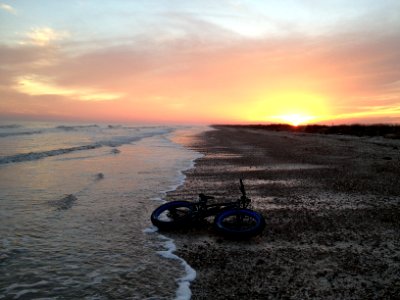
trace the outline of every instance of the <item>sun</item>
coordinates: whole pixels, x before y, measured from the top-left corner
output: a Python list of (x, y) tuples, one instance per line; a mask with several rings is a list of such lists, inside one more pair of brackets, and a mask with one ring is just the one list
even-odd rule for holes
[(297, 126), (301, 124), (307, 123), (316, 117), (299, 114), (287, 114), (289, 115), (284, 115), (276, 116), (275, 118), (280, 121), (282, 121), (285, 123), (287, 123), (294, 126)]
[(247, 119), (253, 122), (269, 122), (290, 124), (296, 126), (313, 122), (317, 122), (326, 118), (329, 114), (329, 110), (328, 100), (323, 95), (311, 92), (291, 91), (279, 91), (275, 92), (270, 92), (260, 95), (260, 99), (249, 108), (247, 112)]

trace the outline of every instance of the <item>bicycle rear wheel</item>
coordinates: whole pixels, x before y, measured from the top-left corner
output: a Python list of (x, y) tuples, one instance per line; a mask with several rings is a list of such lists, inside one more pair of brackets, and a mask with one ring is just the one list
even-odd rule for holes
[(265, 227), (265, 220), (263, 216), (257, 212), (247, 209), (229, 209), (231, 210), (226, 210), (217, 215), (214, 220), (214, 225), (217, 231), (222, 234), (228, 237), (238, 239), (248, 238), (257, 235), (261, 233)]
[(173, 201), (164, 204), (155, 209), (151, 215), (151, 222), (161, 230), (178, 229), (176, 228), (182, 227), (191, 223), (193, 216), (194, 207), (193, 203), (186, 201)]

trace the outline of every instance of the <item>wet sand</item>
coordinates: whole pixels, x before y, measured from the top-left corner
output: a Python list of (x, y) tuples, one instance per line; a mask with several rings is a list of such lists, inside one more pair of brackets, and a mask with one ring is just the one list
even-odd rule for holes
[(177, 254), (186, 260), (197, 272), (197, 277), (191, 285), (193, 299), (400, 299), (400, 141), (381, 138), (365, 138), (334, 135), (304, 134), (229, 127), (216, 127), (215, 129), (201, 134), (187, 145), (206, 155), (196, 161), (195, 169), (187, 171), (185, 183), (175, 191), (168, 194), (168, 200), (194, 200), (200, 192), (216, 196), (216, 201), (236, 200), (239, 195), (239, 178), (243, 178), (254, 209), (262, 213), (266, 220), (266, 228), (260, 236), (247, 241), (233, 241), (217, 235), (213, 232), (211, 224), (167, 234), (175, 239), (177, 244)]

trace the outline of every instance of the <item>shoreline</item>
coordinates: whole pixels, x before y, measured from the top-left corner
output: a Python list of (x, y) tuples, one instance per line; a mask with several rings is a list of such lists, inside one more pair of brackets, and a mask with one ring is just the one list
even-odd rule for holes
[[(175, 238), (168, 236), (162, 232), (161, 232), (153, 225), (142, 230), (145, 233), (152, 234), (156, 234), (158, 240), (162, 241), (164, 249), (157, 251), (157, 254), (166, 259), (178, 261), (183, 269), (183, 275), (175, 279), (176, 286), (175, 293), (175, 300), (187, 300), (191, 299), (192, 293), (190, 287), (191, 282), (196, 278), (196, 272), (183, 258), (176, 254), (177, 245)], [(177, 131), (174, 131), (168, 135), (168, 140), (176, 146), (181, 147), (187, 151), (192, 152), (192, 157), (185, 166), (184, 166), (176, 173), (177, 182), (166, 189), (161, 191), (158, 197), (150, 199), (161, 203), (159, 205), (167, 202), (167, 195), (183, 185), (186, 179), (186, 172), (194, 168), (195, 166), (195, 161), (203, 156), (200, 152), (190, 149), (185, 141), (191, 138), (191, 136), (196, 135), (203, 131), (190, 129), (186, 131), (188, 129), (179, 129), (177, 135)]]
[(197, 273), (197, 277), (191, 284), (192, 299), (239, 299), (245, 297), (249, 299), (277, 299), (284, 298), (333, 299), (385, 298), (392, 299), (400, 293), (400, 284), (396, 276), (400, 271), (400, 242), (399, 229), (400, 195), (396, 177), (399, 161), (398, 146), (388, 145), (367, 139), (339, 136), (326, 136), (225, 127), (221, 126), (200, 134), (186, 146), (205, 155), (195, 160), (195, 167), (184, 172), (186, 177), (184, 183), (175, 190), (167, 193), (167, 200), (196, 200), (199, 193), (214, 195), (217, 200), (234, 200), (239, 196), (238, 179), (243, 178), (254, 209), (263, 213), (268, 225), (261, 235), (249, 241), (231, 241), (215, 234), (211, 227), (186, 229), (166, 235), (174, 240), (177, 247), (175, 254), (185, 260)]

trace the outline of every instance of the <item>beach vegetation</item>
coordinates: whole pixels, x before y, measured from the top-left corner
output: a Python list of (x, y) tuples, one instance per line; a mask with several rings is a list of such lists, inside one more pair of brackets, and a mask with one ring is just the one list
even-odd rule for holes
[(322, 125), (315, 124), (307, 125), (299, 125), (295, 126), (290, 124), (282, 123), (277, 124), (262, 124), (240, 125), (227, 125), (229, 126), (262, 130), (279, 131), (300, 132), (304, 133), (325, 134), (347, 135), (363, 137), (368, 137), (379, 136), (394, 139), (400, 139), (400, 124), (364, 124)]

